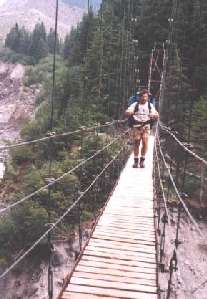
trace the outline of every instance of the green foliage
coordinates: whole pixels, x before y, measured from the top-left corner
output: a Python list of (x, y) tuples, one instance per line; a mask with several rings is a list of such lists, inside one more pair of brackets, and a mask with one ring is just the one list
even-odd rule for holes
[(36, 204), (32, 203), (28, 203), (16, 209), (7, 217), (0, 220), (0, 243), (1, 241), (0, 256), (2, 258), (6, 258), (7, 260), (11, 258), (11, 253), (17, 251), (24, 249), (32, 245), (31, 244), (35, 241), (46, 231), (46, 224), (48, 220), (48, 216), (46, 210), (42, 208)]
[(13, 162), (17, 165), (21, 165), (23, 163), (32, 162), (34, 158), (34, 155), (31, 149), (27, 146), (21, 146), (23, 147), (18, 147), (14, 149), (13, 148), (12, 154), (12, 158)]

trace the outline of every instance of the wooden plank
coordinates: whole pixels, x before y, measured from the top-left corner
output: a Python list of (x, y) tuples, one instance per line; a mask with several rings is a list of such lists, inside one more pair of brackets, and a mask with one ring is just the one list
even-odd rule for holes
[(63, 299), (118, 299), (114, 297), (113, 297), (94, 295), (82, 293), (66, 292), (64, 292), (62, 298)]
[(153, 213), (149, 214), (146, 211), (146, 214), (143, 210), (142, 214), (140, 211), (140, 213), (136, 215), (126, 214), (121, 214), (117, 212), (118, 213), (111, 211), (104, 211), (104, 216), (115, 217), (117, 218), (115, 219), (121, 219), (125, 220), (130, 218), (131, 221), (140, 221), (140, 219), (144, 219), (146, 220), (147, 218), (148, 222), (150, 219), (152, 223), (154, 218), (154, 217)]
[(117, 249), (99, 248), (101, 247), (97, 248), (99, 249), (89, 246), (85, 249), (86, 254), (95, 255), (99, 256), (100, 253), (100, 256), (107, 256), (105, 257), (111, 256), (115, 258), (121, 258), (126, 260), (130, 260), (132, 259), (140, 261), (144, 261), (148, 262), (155, 263), (156, 260), (155, 255), (153, 255), (143, 252), (136, 252), (134, 253), (131, 251)]
[[(155, 246), (155, 240), (147, 240), (145, 239), (144, 241), (145, 236), (141, 236), (136, 238), (127, 238), (123, 236), (119, 236), (106, 234), (100, 232), (98, 233), (94, 233), (93, 236), (94, 239), (103, 240), (108, 240), (121, 242), (125, 242), (131, 244), (137, 244), (151, 246)], [(141, 238), (142, 237), (144, 238)]]
[(121, 290), (106, 288), (95, 287), (83, 286), (78, 285), (70, 284), (67, 289), (68, 292), (73, 292), (89, 294), (94, 294), (102, 296), (110, 296), (118, 298), (139, 299), (157, 299), (157, 295), (155, 294), (144, 293), (138, 292), (129, 291)]
[(142, 254), (147, 256), (151, 256), (153, 258), (155, 257), (155, 253), (150, 251), (148, 252), (143, 249), (137, 248), (137, 250), (136, 251), (130, 248), (126, 248), (115, 246), (117, 247), (112, 246), (106, 247), (108, 246), (103, 246), (99, 244), (93, 244), (92, 243), (87, 246), (87, 249), (98, 251), (98, 250), (102, 251), (105, 250), (105, 251), (107, 250), (112, 251), (110, 250), (119, 251), (117, 252), (122, 251), (126, 252), (126, 256), (127, 254), (129, 255), (133, 253), (134, 252), (136, 254)]
[(116, 250), (103, 248), (99, 248), (99, 250), (91, 249), (91, 247), (87, 247), (84, 252), (85, 254), (97, 256), (103, 256), (107, 257), (110, 256), (114, 258), (118, 258), (127, 260), (131, 260), (131, 259), (139, 261), (144, 261), (152, 263), (156, 263), (156, 260), (155, 255), (152, 255), (140, 252), (132, 253), (134, 252), (123, 250)]
[(93, 245), (101, 247), (123, 249), (134, 251), (141, 251), (153, 254), (156, 254), (155, 247), (156, 246), (151, 246), (135, 244), (131, 244), (126, 242), (121, 242), (106, 240), (103, 241), (98, 239), (94, 239), (93, 236), (90, 241), (90, 245)]
[[(132, 193), (126, 188), (122, 190), (120, 188), (119, 192), (117, 191), (112, 195), (113, 199), (118, 201), (119, 200), (122, 202), (128, 202), (136, 204), (138, 202), (144, 202), (153, 203), (153, 192), (152, 192), (145, 187), (143, 185), (143, 189), (145, 189), (146, 194), (141, 193), (137, 192), (138, 193)], [(125, 191), (125, 192), (122, 191), (126, 190)]]
[(97, 268), (114, 269), (120, 270), (124, 272), (123, 273), (126, 271), (130, 272), (134, 272), (142, 274), (145, 274), (145, 278), (147, 276), (152, 279), (155, 279), (156, 277), (156, 269), (151, 268), (135, 267), (130, 267), (126, 265), (123, 265), (111, 263), (107, 263), (96, 261), (98, 262), (92, 261), (94, 262), (89, 263), (89, 261), (83, 260), (81, 259), (79, 263), (80, 265), (84, 266), (88, 266), (90, 265)]
[(96, 256), (94, 256), (85, 254), (82, 256), (82, 260), (86, 261), (86, 260), (91, 262), (92, 265), (93, 261), (97, 262), (101, 262), (113, 264), (123, 265), (135, 267), (139, 267), (151, 269), (156, 269), (156, 265), (154, 264), (149, 263), (140, 261), (133, 260), (127, 260), (127, 261), (123, 259), (119, 258), (120, 259), (116, 258), (116, 259), (110, 257)]
[(89, 278), (93, 279), (104, 280), (108, 281), (129, 283), (145, 285), (150, 286), (156, 288), (156, 282), (154, 281), (136, 277), (137, 278), (132, 278), (124, 276), (125, 275), (119, 276), (110, 274), (96, 273), (83, 272), (75, 271), (73, 275), (73, 277)]
[(149, 225), (145, 226), (146, 225), (134, 226), (136, 225), (130, 226), (125, 227), (121, 225), (119, 224), (121, 223), (110, 223), (100, 224), (101, 223), (97, 224), (96, 229), (100, 229), (98, 228), (109, 230), (122, 230), (123, 232), (127, 231), (132, 233), (142, 231), (144, 232), (149, 231), (155, 233), (155, 229), (154, 224)]
[(125, 206), (123, 207), (119, 204), (118, 206), (116, 202), (116, 204), (108, 204), (105, 209), (105, 211), (111, 210), (109, 211), (115, 211), (123, 213), (127, 212), (129, 214), (135, 214), (135, 215), (143, 211), (149, 213), (147, 212), (153, 213), (153, 206), (152, 202), (151, 205), (146, 205), (140, 204), (140, 206), (134, 207)]
[[(133, 206), (131, 203), (130, 205), (123, 202), (123, 203), (117, 202), (119, 201), (115, 202), (109, 201), (109, 202), (106, 206), (106, 210), (107, 208), (113, 210), (115, 210), (114, 209), (118, 211), (118, 210), (121, 211), (125, 209), (125, 211), (133, 212), (137, 212), (142, 211), (146, 209), (150, 210), (148, 211), (153, 211), (153, 202), (146, 202), (148, 203), (142, 202), (138, 202), (140, 203)], [(118, 203), (118, 205), (116, 204)]]
[(152, 227), (154, 230), (154, 221), (150, 222), (143, 218), (138, 221), (133, 221), (129, 218), (128, 222), (125, 218), (125, 220), (121, 219), (111, 218), (113, 217), (107, 218), (109, 217), (102, 217), (104, 218), (100, 219), (99, 224), (100, 225), (106, 226), (110, 224), (115, 225), (119, 225), (119, 227), (128, 228), (143, 227), (151, 229)]
[(71, 278), (71, 283), (73, 284), (80, 285), (84, 285), (94, 287), (98, 287), (115, 289), (122, 290), (142, 292), (151, 293), (156, 293), (157, 291), (156, 287), (155, 287), (144, 285), (135, 284), (126, 282), (117, 282), (102, 280), (86, 278), (74, 277)]
[(155, 233), (150, 231), (136, 231), (136, 229), (133, 233), (130, 231), (124, 231), (124, 233), (122, 229), (111, 229), (105, 228), (107, 229), (101, 228), (96, 228), (96, 229), (93, 235), (95, 234), (118, 237), (119, 238), (131, 239), (136, 240), (141, 240), (146, 241), (144, 240), (152, 241), (154, 244), (155, 240)]
[(103, 231), (111, 233), (115, 232), (116, 233), (122, 233), (123, 235), (128, 234), (132, 235), (137, 234), (135, 235), (142, 234), (146, 235), (151, 236), (149, 235), (153, 236), (154, 239), (155, 237), (155, 231), (154, 226), (146, 228), (144, 227), (136, 227), (136, 226), (133, 228), (126, 228), (116, 225), (105, 225), (107, 226), (102, 225), (98, 225), (96, 228), (96, 231)]
[(118, 198), (116, 198), (112, 195), (109, 202), (107, 203), (107, 207), (111, 207), (113, 208), (115, 207), (122, 208), (126, 207), (125, 208), (133, 209), (132, 208), (136, 209), (152, 207), (153, 209), (153, 202), (151, 199), (150, 201), (138, 200), (135, 202), (131, 202), (127, 200), (123, 200), (122, 197)]
[(117, 207), (117, 203), (112, 205), (107, 205), (106, 209), (105, 209), (106, 211), (110, 209), (110, 211), (116, 211), (122, 213), (128, 212), (126, 213), (130, 214), (134, 214), (135, 215), (141, 212), (143, 212), (143, 210), (147, 212), (152, 213), (154, 212), (154, 209), (153, 204), (149, 205), (146, 205), (140, 204), (140, 206), (132, 207), (132, 206), (130, 207), (125, 205), (121, 205), (119, 202)]
[(123, 275), (123, 271), (119, 269), (103, 268), (98, 268), (94, 266), (89, 266), (79, 265), (76, 267), (76, 271), (84, 272), (89, 273), (109, 275), (125, 277), (127, 281), (128, 277), (129, 278), (143, 279), (147, 281), (149, 281), (149, 283), (156, 283), (156, 278), (153, 276), (148, 275), (150, 274), (136, 272), (130, 271), (125, 271)]
[(145, 217), (145, 215), (139, 215), (139, 217), (127, 216), (116, 214), (114, 214), (104, 213), (100, 220), (102, 219), (107, 220), (116, 220), (129, 223), (129, 225), (138, 223), (138, 224), (142, 223), (153, 224), (154, 222), (154, 217)]

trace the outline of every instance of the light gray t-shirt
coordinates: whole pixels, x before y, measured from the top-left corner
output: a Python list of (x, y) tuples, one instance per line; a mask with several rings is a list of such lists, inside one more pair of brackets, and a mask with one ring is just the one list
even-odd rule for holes
[[(137, 121), (141, 122), (145, 122), (149, 120), (150, 120), (150, 118), (149, 113), (154, 114), (156, 114), (157, 113), (153, 104), (151, 103), (150, 102), (151, 111), (149, 111), (149, 106), (147, 101), (145, 104), (138, 103), (138, 109), (133, 116), (136, 122)], [(137, 104), (137, 102), (134, 102), (128, 109), (128, 111), (133, 112), (134, 112), (135, 108)]]

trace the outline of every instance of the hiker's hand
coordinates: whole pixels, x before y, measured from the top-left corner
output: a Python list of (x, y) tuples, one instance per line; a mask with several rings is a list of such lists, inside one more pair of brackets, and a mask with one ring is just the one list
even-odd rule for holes
[(150, 117), (150, 119), (157, 120), (159, 118), (159, 114), (158, 113), (154, 113), (149, 115)]
[(125, 115), (128, 116), (132, 116), (134, 113), (134, 109), (133, 109), (129, 107), (125, 112)]

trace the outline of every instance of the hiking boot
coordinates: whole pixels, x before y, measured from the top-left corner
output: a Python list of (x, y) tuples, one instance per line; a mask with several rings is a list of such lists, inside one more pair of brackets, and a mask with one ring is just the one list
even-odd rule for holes
[(140, 168), (145, 168), (145, 159), (146, 158), (142, 157), (140, 159)]
[(134, 163), (132, 167), (134, 168), (138, 168), (139, 160), (140, 159), (136, 158), (134, 159)]

